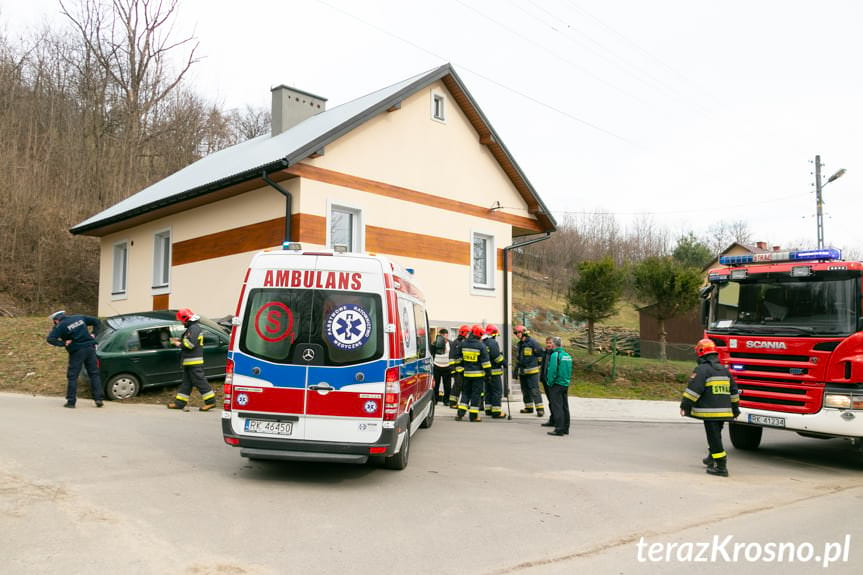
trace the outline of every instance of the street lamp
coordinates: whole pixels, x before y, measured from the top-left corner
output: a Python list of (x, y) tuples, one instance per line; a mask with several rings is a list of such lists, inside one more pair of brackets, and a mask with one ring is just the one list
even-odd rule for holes
[(820, 155), (816, 155), (815, 160), (815, 175), (816, 191), (817, 213), (817, 237), (818, 249), (823, 249), (824, 245), (822, 199), (822, 190), (824, 186), (838, 179), (844, 175), (846, 170), (843, 168), (831, 175), (823, 185), (821, 182), (821, 176), (820, 167), (821, 169)]

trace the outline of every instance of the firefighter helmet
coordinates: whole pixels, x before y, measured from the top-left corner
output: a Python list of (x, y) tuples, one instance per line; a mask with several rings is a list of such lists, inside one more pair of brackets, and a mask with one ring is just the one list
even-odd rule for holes
[(458, 335), (463, 337), (467, 337), (470, 332), (470, 327), (466, 325), (461, 325), (458, 330)]
[(514, 333), (517, 337), (521, 337), (525, 335), (529, 335), (530, 331), (523, 325), (517, 325), (514, 329)]
[(493, 336), (494, 336), (498, 335), (499, 331), (497, 327), (493, 324), (488, 324), (486, 327), (485, 331), (486, 335)]
[(709, 354), (714, 353), (718, 353), (716, 348), (716, 344), (710, 339), (705, 338), (697, 342), (695, 349), (696, 355), (699, 357)]
[(478, 338), (480, 338), (485, 334), (485, 330), (481, 325), (477, 324), (476, 324), (471, 327), (471, 334)]
[(177, 320), (183, 323), (187, 322), (193, 318), (194, 314), (191, 309), (185, 308), (177, 310), (176, 317)]

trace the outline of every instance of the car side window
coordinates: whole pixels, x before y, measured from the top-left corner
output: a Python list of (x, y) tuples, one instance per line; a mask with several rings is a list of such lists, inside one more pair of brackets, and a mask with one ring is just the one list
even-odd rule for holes
[(141, 349), (139, 337), (137, 332), (133, 330), (129, 335), (125, 345), (126, 351), (132, 352), (134, 351), (138, 351)]
[(140, 349), (145, 350), (158, 350), (170, 347), (170, 329), (166, 326), (164, 327), (151, 328), (138, 330), (137, 334), (140, 342)]
[(203, 342), (204, 347), (218, 347), (220, 344), (220, 337), (206, 329), (202, 329), (204, 339)]

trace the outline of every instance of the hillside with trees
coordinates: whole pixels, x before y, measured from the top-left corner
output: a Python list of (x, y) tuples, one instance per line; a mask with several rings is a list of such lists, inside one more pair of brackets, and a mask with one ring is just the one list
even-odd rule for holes
[[(95, 313), (98, 276), (98, 244), (95, 238), (72, 236), (67, 229), (212, 152), (267, 132), (270, 112), (257, 109), (225, 109), (199, 94), (188, 78), (205, 49), (192, 37), (177, 37), (172, 26), (178, 0), (57, 0), (66, 24), (14, 39), (5, 32), (0, 11), (0, 198), (5, 212), (0, 225), (0, 315), (42, 314), (58, 306)], [(569, 304), (566, 299), (584, 263), (606, 261), (627, 278), (633, 266), (649, 258), (671, 258), (693, 268), (733, 241), (748, 242), (751, 236), (744, 222), (719, 222), (700, 238), (689, 232), (677, 237), (645, 217), (625, 229), (609, 214), (587, 213), (558, 216), (559, 230), (548, 239), (515, 252), (516, 284), (521, 276), (539, 278), (559, 305), (555, 313), (562, 316)], [(632, 281), (622, 283), (621, 301), (637, 302)], [(521, 312), (535, 315), (539, 306)]]

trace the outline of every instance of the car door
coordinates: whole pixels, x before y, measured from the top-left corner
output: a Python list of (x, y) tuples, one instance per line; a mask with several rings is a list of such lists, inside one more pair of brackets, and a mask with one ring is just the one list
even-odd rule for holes
[(206, 378), (224, 377), (227, 354), (228, 338), (217, 333), (202, 325), (204, 362), (204, 369)]
[(137, 340), (137, 350), (128, 352), (128, 361), (133, 368), (149, 385), (160, 385), (178, 383), (182, 382), (182, 370), (180, 364), (179, 349), (170, 344), (170, 339), (173, 335), (171, 326), (163, 325), (159, 326), (149, 326), (137, 329), (131, 341)]

